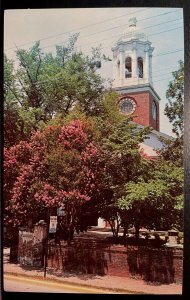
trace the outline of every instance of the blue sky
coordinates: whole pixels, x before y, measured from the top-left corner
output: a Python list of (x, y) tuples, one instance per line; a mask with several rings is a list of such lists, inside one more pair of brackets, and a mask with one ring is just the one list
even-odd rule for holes
[[(127, 32), (128, 22), (131, 17), (137, 17), (137, 24), (148, 37), (154, 47), (153, 56), (153, 82), (154, 88), (161, 98), (160, 107), (160, 131), (173, 136), (171, 126), (166, 116), (164, 116), (164, 108), (167, 101), (165, 95), (169, 82), (172, 78), (171, 72), (178, 69), (178, 60), (184, 59), (183, 18), (183, 10), (179, 8), (150, 8), (142, 7), (126, 8), (96, 8), (90, 9), (86, 8), (74, 9), (49, 9), (33, 10), (29, 9), (25, 10), (11, 10), (5, 11), (4, 34), (4, 47), (6, 55), (10, 58), (15, 59), (15, 45), (20, 48), (29, 49), (37, 40), (41, 40), (41, 46), (44, 52), (54, 52), (56, 44), (64, 44), (73, 33), (80, 33), (77, 45), (77, 48), (86, 54), (90, 53), (92, 47), (96, 47), (100, 45), (104, 54), (112, 58), (112, 53), (111, 49), (113, 45), (123, 33)], [(102, 64), (101, 73), (103, 77), (112, 79), (112, 61)]]

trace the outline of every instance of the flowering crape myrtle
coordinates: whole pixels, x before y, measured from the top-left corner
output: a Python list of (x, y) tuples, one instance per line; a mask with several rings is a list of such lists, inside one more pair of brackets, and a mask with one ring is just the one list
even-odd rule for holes
[(101, 155), (99, 147), (93, 142), (92, 135), (88, 127), (88, 124), (79, 120), (74, 120), (63, 126), (52, 125), (47, 127), (43, 130), (34, 132), (29, 142), (22, 141), (17, 145), (4, 150), (4, 183), (5, 223), (10, 226), (15, 226), (26, 225), (30, 218), (34, 222), (40, 214), (50, 208), (64, 207), (65, 212), (66, 224), (74, 229), (76, 216), (82, 204), (93, 199), (94, 192), (98, 193), (101, 182), (101, 176), (103, 169), (101, 162)]

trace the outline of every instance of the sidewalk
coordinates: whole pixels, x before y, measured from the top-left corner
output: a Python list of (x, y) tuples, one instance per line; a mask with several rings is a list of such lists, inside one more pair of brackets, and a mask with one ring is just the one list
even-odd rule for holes
[(3, 268), (4, 274), (8, 274), (20, 276), (25, 276), (39, 279), (47, 281), (53, 281), (66, 283), (97, 288), (106, 289), (112, 290), (114, 292), (126, 293), (143, 294), (182, 294), (182, 286), (177, 284), (168, 284), (148, 283), (143, 280), (116, 276), (111, 276), (107, 275), (105, 276), (101, 276), (89, 274), (78, 274), (64, 273), (60, 270), (48, 270), (47, 268), (46, 278), (44, 278), (44, 268), (36, 268), (21, 266), (18, 264), (9, 264), (9, 258), (8, 249), (5, 250), (4, 257), (4, 264)]

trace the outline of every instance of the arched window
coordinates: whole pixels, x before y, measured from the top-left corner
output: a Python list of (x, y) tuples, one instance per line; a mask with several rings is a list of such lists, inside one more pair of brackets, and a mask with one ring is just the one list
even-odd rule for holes
[(131, 57), (127, 57), (125, 60), (125, 78), (131, 78), (132, 76), (132, 62)]
[(139, 78), (143, 78), (143, 59), (140, 57), (138, 57), (138, 76)]
[(118, 59), (117, 64), (117, 77), (120, 77), (120, 61)]

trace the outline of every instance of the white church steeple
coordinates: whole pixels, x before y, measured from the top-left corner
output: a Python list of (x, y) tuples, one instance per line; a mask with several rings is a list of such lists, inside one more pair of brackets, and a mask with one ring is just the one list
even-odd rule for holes
[(129, 26), (127, 32), (121, 36), (117, 42), (112, 49), (113, 53), (113, 88), (119, 88), (130, 87), (138, 85), (145, 85), (149, 84), (152, 85), (152, 53), (154, 49), (151, 45), (151, 43), (137, 25), (137, 19), (133, 17), (129, 21)]

